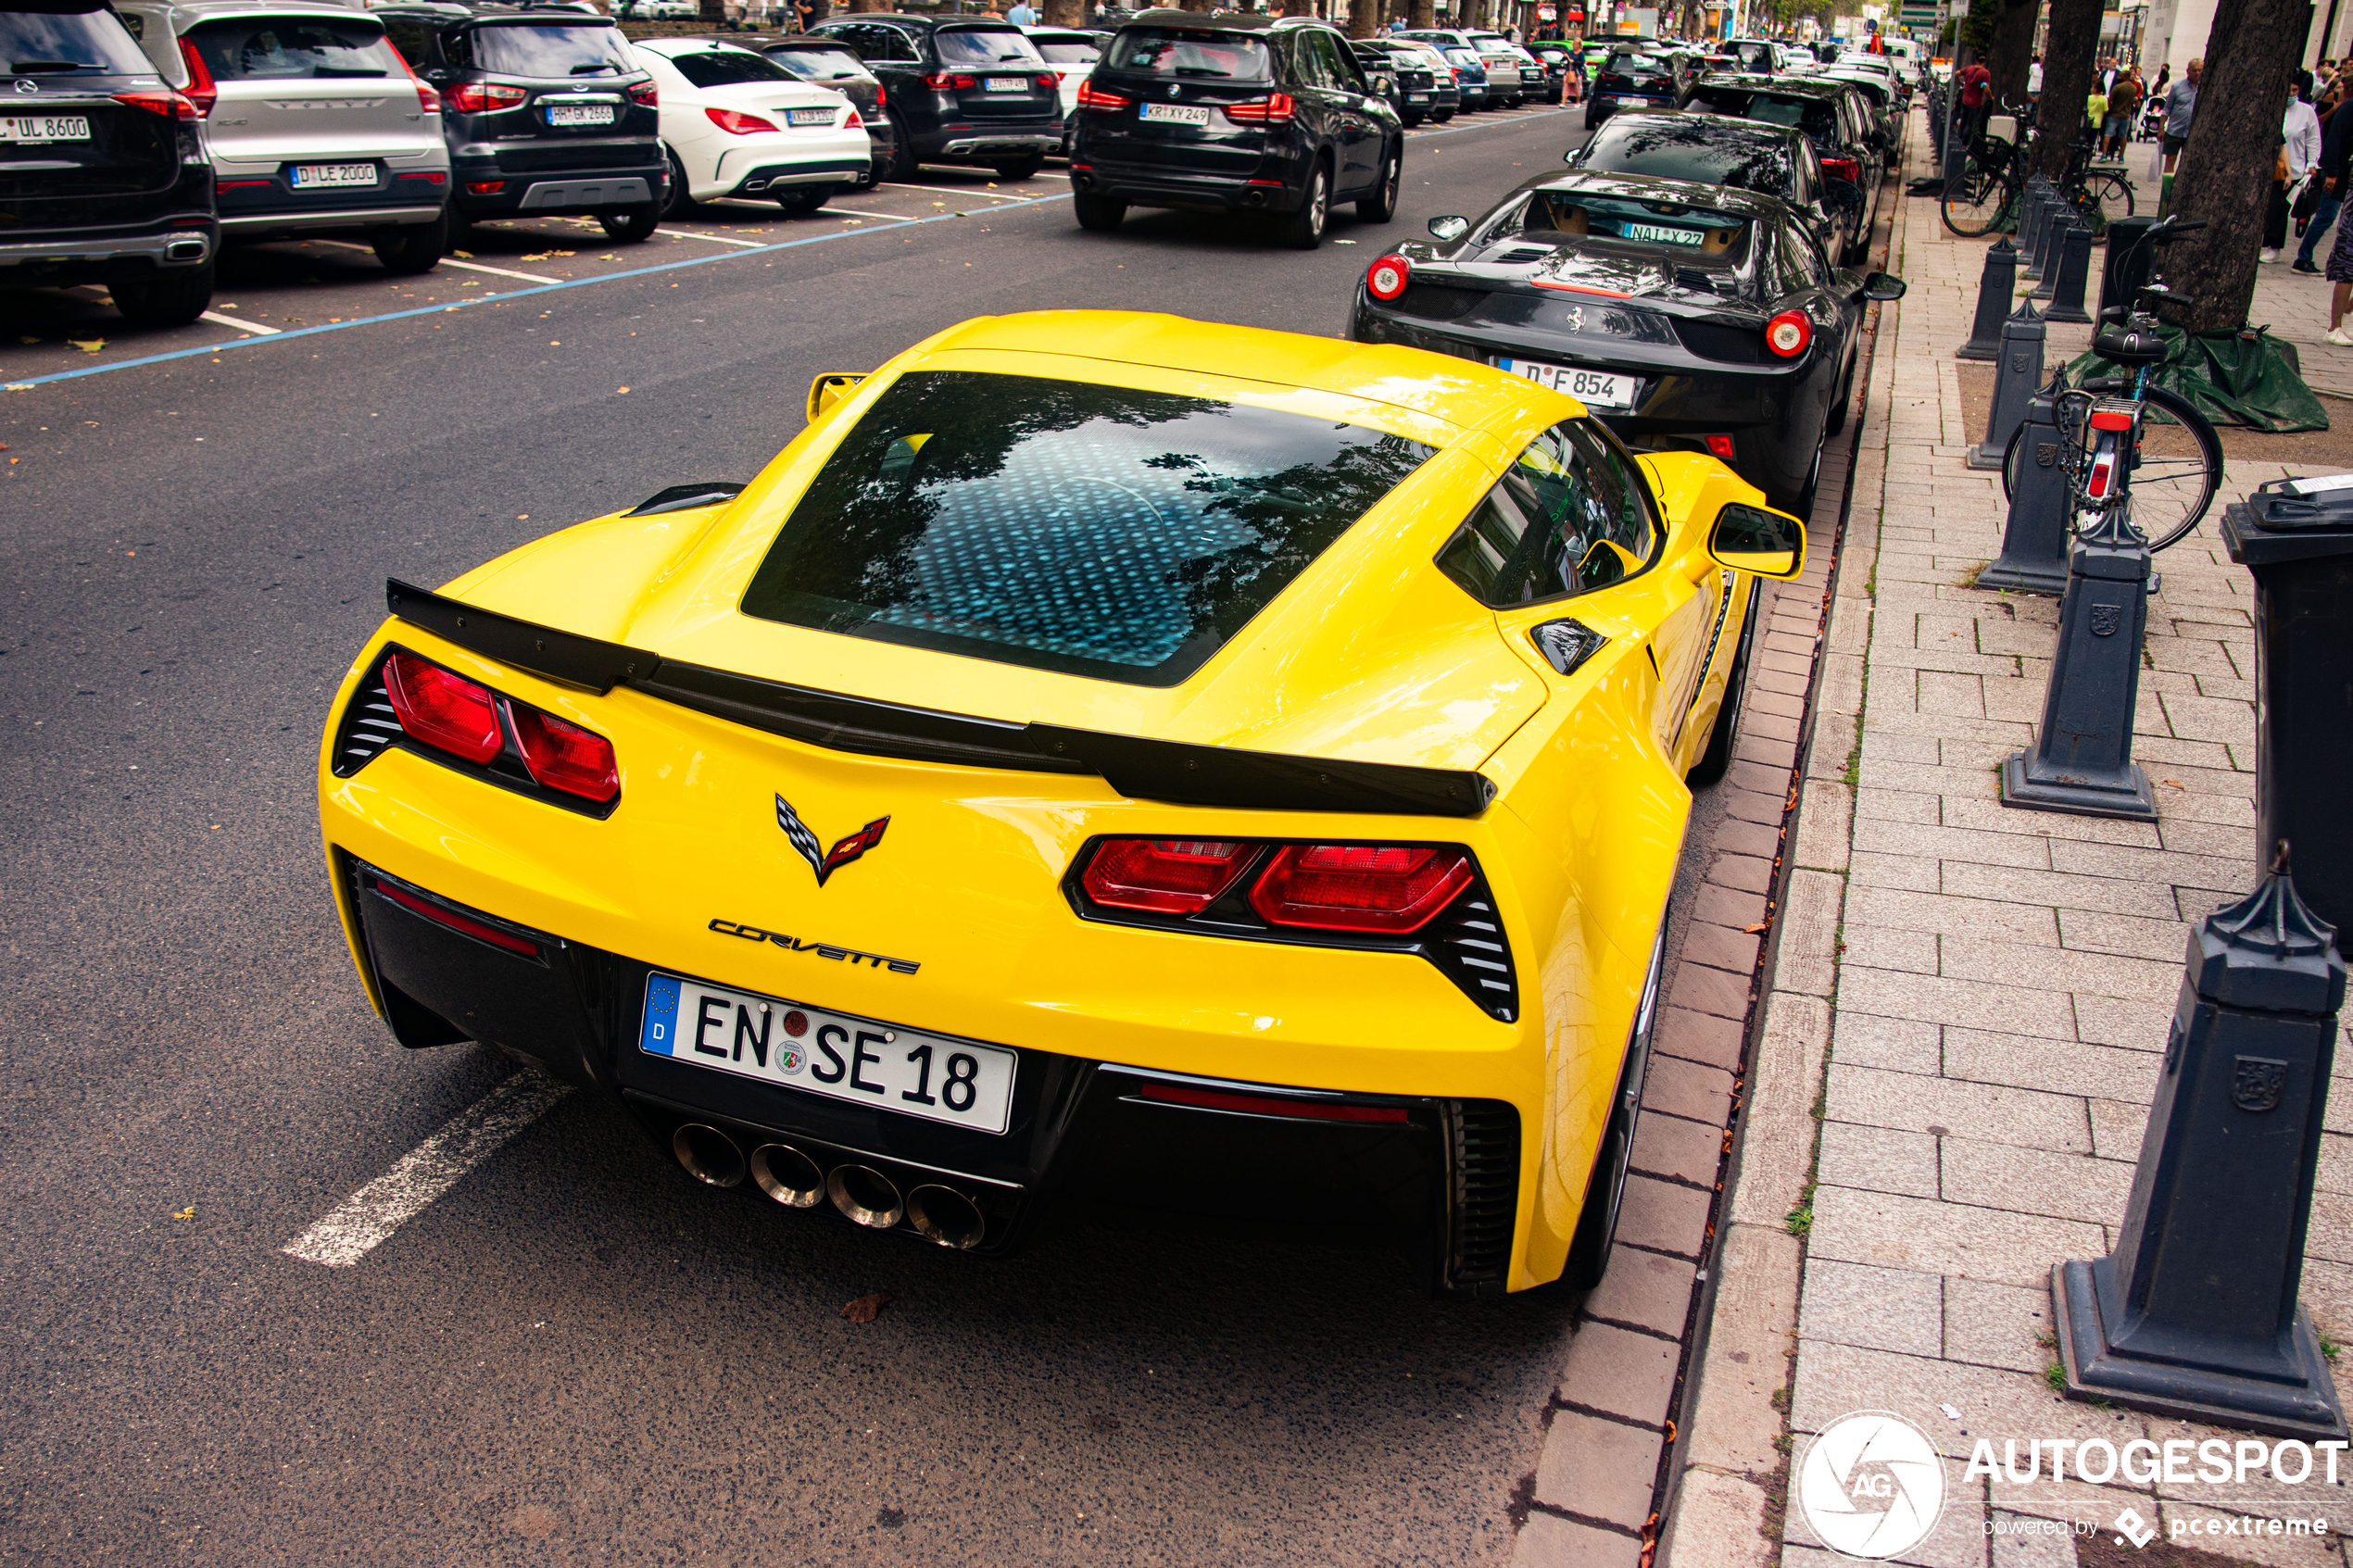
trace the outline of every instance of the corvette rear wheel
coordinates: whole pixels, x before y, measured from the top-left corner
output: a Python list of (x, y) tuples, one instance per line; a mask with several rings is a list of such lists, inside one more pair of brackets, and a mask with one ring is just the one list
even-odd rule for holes
[(1560, 1281), (1567, 1288), (1585, 1292), (1599, 1285), (1606, 1271), (1625, 1196), (1628, 1173), (1651, 1051), (1663, 965), (1667, 921), (1662, 917), (1611, 1110)]

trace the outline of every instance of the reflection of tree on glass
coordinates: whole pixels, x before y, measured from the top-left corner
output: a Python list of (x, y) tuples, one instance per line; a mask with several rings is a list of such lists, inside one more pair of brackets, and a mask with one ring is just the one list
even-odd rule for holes
[(1369, 429), (1225, 402), (1079, 383), (963, 371), (910, 373), (887, 389), (829, 458), (778, 534), (744, 596), (745, 613), (816, 629), (1141, 684), (1174, 684), (1190, 674), (1358, 518), (1426, 459), (1430, 448)]

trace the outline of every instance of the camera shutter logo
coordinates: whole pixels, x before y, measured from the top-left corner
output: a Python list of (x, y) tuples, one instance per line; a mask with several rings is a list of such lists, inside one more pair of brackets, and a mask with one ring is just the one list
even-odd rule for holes
[(1935, 1527), (1946, 1497), (1943, 1458), (1920, 1427), (1892, 1412), (1867, 1411), (1843, 1416), (1822, 1431), (1808, 1447), (1798, 1472), (1796, 1491), (1803, 1514), (1825, 1546), (1841, 1556), (1868, 1560), (1890, 1559), (1919, 1543)]

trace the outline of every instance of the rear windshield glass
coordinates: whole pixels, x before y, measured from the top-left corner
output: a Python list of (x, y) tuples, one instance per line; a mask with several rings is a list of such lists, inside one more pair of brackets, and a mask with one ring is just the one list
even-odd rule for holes
[(44, 5), (38, 0), (14, 0), (9, 9), (0, 10), (0, 59), (16, 74), (28, 76), (94, 71), (120, 74), (155, 75), (157, 67), (144, 56), (118, 17), (97, 5)]
[(1613, 118), (1595, 139), (1580, 166), (1590, 169), (1634, 173), (1788, 196), (1793, 184), (1787, 142), (1768, 139), (1769, 134), (1729, 128), (1696, 118), (1655, 114)]
[(1759, 120), (1766, 123), (1794, 126), (1818, 142), (1836, 137), (1840, 129), (1835, 106), (1823, 99), (1729, 89), (1701, 89), (1685, 102), (1685, 108)]
[(1271, 78), (1270, 56), (1265, 44), (1258, 38), (1224, 31), (1184, 31), (1126, 30), (1113, 43), (1110, 64), (1113, 69), (1201, 80), (1265, 81)]
[(1761, 43), (1737, 44), (1731, 45), (1731, 52), (1746, 69), (1768, 72), (1772, 69), (1773, 59), (1771, 45)]
[(1616, 53), (1609, 56), (1603, 69), (1604, 74), (1640, 80), (1672, 79), (1672, 65), (1664, 58), (1647, 54)]
[(671, 63), (689, 83), (700, 89), (746, 83), (790, 81), (794, 78), (765, 56), (741, 49), (724, 48), (675, 56)]
[(1667, 247), (1706, 258), (1730, 257), (1744, 247), (1749, 220), (1740, 215), (1680, 206), (1671, 203), (1604, 196), (1579, 191), (1536, 192), (1523, 214), (1522, 228), (1528, 232), (1555, 231), (1574, 235), (1607, 236), (1647, 245)]
[(1035, 65), (1042, 61), (1026, 35), (1011, 28), (981, 30), (964, 29), (941, 30), (933, 35), (940, 64), (946, 65), (982, 66), (1014, 63)]
[(546, 78), (632, 73), (639, 69), (628, 52), (621, 31), (611, 26), (536, 25), (525, 23), (500, 23), (476, 27), (468, 35), (475, 66), (484, 70), (524, 77)]
[(767, 56), (787, 72), (802, 80), (822, 81), (864, 76), (866, 69), (855, 55), (846, 50), (789, 48), (776, 50)]
[(1048, 63), (1092, 65), (1098, 59), (1100, 51), (1094, 41), (1082, 35), (1071, 35), (1064, 37), (1032, 37), (1032, 43)]
[(813, 629), (1142, 685), (1174, 685), (1191, 674), (1364, 513), (1431, 455), (1431, 448), (1388, 433), (1293, 413), (1125, 388), (988, 372), (910, 372), (888, 388), (823, 466), (759, 568), (741, 603), (746, 615)]
[(405, 74), (385, 41), (379, 26), (371, 20), (265, 17), (209, 21), (189, 31), (182, 41), (195, 46), (215, 80), (294, 80), (336, 78), (373, 78)]

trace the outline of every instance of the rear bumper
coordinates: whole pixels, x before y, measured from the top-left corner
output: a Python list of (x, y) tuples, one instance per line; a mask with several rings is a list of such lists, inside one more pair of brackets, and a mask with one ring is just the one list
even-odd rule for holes
[(1305, 200), (1305, 185), (1295, 188), (1276, 180), (1186, 174), (1161, 169), (1073, 162), (1071, 176), (1074, 192), (1115, 200), (1133, 206), (1208, 211), (1290, 213)]
[(733, 189), (733, 194), (752, 195), (771, 194), (781, 189), (810, 185), (837, 185), (863, 178), (874, 166), (870, 157), (809, 163), (804, 161), (760, 167), (751, 170)]
[(954, 124), (926, 134), (911, 137), (911, 144), (918, 159), (949, 161), (1029, 157), (1059, 152), (1062, 144), (1062, 128), (1059, 120), (1046, 120), (1002, 129)]
[(40, 282), (56, 283), (136, 277), (145, 272), (199, 267), (218, 252), (220, 228), (210, 214), (189, 214), (183, 222), (145, 225), (131, 232), (104, 231), (57, 233), (28, 240), (12, 238), (0, 244), (0, 274), (18, 283)]
[(438, 200), (428, 206), (409, 205), (321, 211), (237, 214), (221, 218), (220, 228), (225, 234), (249, 239), (275, 233), (293, 233), (427, 224), (442, 216), (446, 205)]
[(633, 170), (615, 174), (567, 174), (564, 178), (505, 177), (497, 192), (476, 193), (467, 187), (477, 181), (461, 180), (452, 199), (453, 207), (466, 218), (478, 219), (526, 212), (537, 214), (587, 213), (644, 206), (657, 199), (664, 176), (656, 170)]

